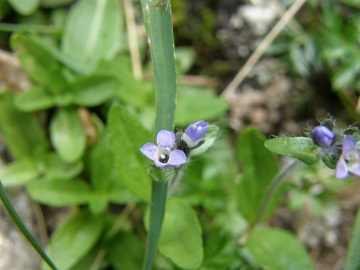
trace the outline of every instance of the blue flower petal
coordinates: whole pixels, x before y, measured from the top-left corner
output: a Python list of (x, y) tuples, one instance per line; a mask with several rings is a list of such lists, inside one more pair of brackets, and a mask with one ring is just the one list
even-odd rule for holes
[(341, 156), (337, 163), (336, 168), (336, 177), (340, 179), (348, 176), (348, 169), (344, 158)]
[(172, 149), (175, 143), (175, 134), (172, 132), (165, 130), (160, 130), (157, 136), (157, 143), (159, 147), (164, 148), (168, 148)]
[(155, 155), (158, 149), (156, 145), (150, 142), (148, 143), (147, 143), (142, 147), (140, 149), (141, 152), (147, 157), (152, 160), (155, 160)]
[(183, 164), (186, 163), (186, 157), (185, 153), (181, 150), (175, 150), (171, 152), (169, 157), (168, 164), (175, 166), (178, 166)]
[(356, 146), (356, 141), (354, 137), (350, 135), (346, 135), (343, 141), (342, 151), (343, 155), (345, 155), (352, 151), (354, 151)]

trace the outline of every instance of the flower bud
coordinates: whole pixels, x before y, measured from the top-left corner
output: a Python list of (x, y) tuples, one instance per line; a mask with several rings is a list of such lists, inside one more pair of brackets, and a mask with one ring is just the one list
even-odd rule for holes
[(190, 148), (193, 147), (197, 146), (199, 143), (205, 136), (209, 126), (209, 123), (202, 120), (188, 126), (185, 131), (185, 132), (182, 137), (182, 138), (187, 144)]
[(313, 139), (317, 145), (318, 145), (321, 147), (327, 147), (331, 146), (334, 140), (335, 136), (333, 132), (328, 128), (324, 126), (319, 126), (315, 128), (313, 132)]

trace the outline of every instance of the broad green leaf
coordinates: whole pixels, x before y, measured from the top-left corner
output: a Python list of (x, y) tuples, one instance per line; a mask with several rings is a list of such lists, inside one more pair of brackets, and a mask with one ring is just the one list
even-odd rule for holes
[(76, 108), (70, 107), (65, 108), (59, 108), (51, 120), (50, 129), (51, 140), (57, 152), (63, 160), (70, 163), (78, 160), (82, 155), (85, 149), (86, 143), (86, 136), (83, 129), (81, 120), (77, 112)]
[(304, 137), (278, 137), (280, 138), (271, 139), (266, 141), (265, 144), (266, 147), (277, 154), (288, 156), (299, 160), (309, 165), (314, 163), (318, 161), (318, 157), (314, 153), (316, 148), (312, 140), (312, 139)]
[(71, 3), (75, 1), (73, 0), (40, 0), (40, 4), (42, 7), (49, 8), (53, 8), (61, 6), (70, 4)]
[(0, 89), (0, 131), (12, 155), (17, 158), (34, 157), (39, 154), (47, 152), (48, 144), (45, 136), (40, 126), (31, 114), (22, 112), (18, 110), (14, 107), (14, 97), (12, 93), (6, 90), (2, 91)]
[(152, 84), (137, 80), (134, 76), (132, 72), (131, 63), (130, 57), (126, 54), (119, 54), (110, 60), (103, 60), (99, 62), (94, 73), (100, 76), (107, 76), (112, 77), (118, 79), (118, 85), (115, 90), (114, 94), (121, 100), (138, 108), (142, 108), (146, 105), (149, 95), (153, 90), (153, 86)]
[(355, 7), (360, 8), (360, 3), (356, 0), (342, 0), (339, 2), (342, 2), (344, 4)]
[(25, 0), (27, 1), (19, 0), (8, 0), (9, 4), (13, 7), (16, 12), (22, 15), (29, 15), (33, 13), (37, 8), (39, 6), (40, 0)]
[[(189, 269), (196, 269), (201, 265), (203, 258), (202, 233), (201, 227), (197, 217), (197, 215), (190, 205), (176, 198), (169, 198), (167, 201), (163, 224), (159, 241), (159, 249), (164, 256), (168, 257), (177, 265), (182, 268)], [(148, 222), (149, 218), (149, 211), (148, 211), (145, 225), (148, 231), (149, 226)]]
[(38, 170), (36, 162), (30, 159), (21, 159), (21, 160), (13, 162), (8, 165), (4, 168), (0, 170), (0, 178), (4, 186), (8, 187), (11, 186), (16, 186), (25, 184), (29, 182), (38, 176), (40, 173)]
[(74, 99), (74, 103), (80, 106), (84, 106), (88, 107), (95, 106), (99, 105), (107, 100), (112, 97), (119, 87), (119, 81), (115, 79), (110, 77), (100, 76), (92, 76), (90, 77), (83, 77), (77, 80), (72, 84), (72, 88)]
[(46, 109), (50, 108), (54, 106), (54, 100), (51, 94), (48, 93), (45, 89), (38, 87), (34, 87), (17, 95), (15, 99), (15, 106), (20, 110), (28, 112)]
[(118, 171), (115, 166), (115, 161), (114, 156), (108, 144), (108, 137), (104, 131), (96, 146), (92, 150), (90, 155), (91, 169), (91, 179), (92, 185), (96, 193), (94, 196), (97, 197), (97, 200), (102, 201), (104, 197), (109, 201), (116, 203), (126, 203), (135, 200), (135, 198), (129, 191), (124, 184), (119, 176)]
[(104, 212), (107, 208), (108, 204), (108, 199), (106, 195), (105, 194), (97, 193), (95, 192), (89, 202), (89, 208), (91, 212), (95, 215), (97, 215)]
[(97, 241), (99, 242), (84, 256), (75, 264), (68, 270), (87, 270), (91, 269), (91, 268), (96, 260), (102, 247), (101, 243), (98, 243), (101, 241)]
[(141, 199), (146, 201), (150, 201), (151, 181), (147, 173), (146, 168), (147, 161), (146, 158), (141, 156), (140, 148), (146, 143), (150, 141), (151, 135), (142, 126), (135, 116), (130, 113), (127, 109), (115, 103), (110, 110), (108, 118), (109, 128), (108, 132), (109, 146), (115, 158), (115, 165), (120, 178), (129, 190), (135, 195)]
[(53, 68), (58, 66), (59, 64), (56, 59), (50, 53), (34, 40), (33, 36), (29, 36), (22, 34), (14, 34), (11, 40), (11, 47), (16, 53), (25, 71), (29, 77), (38, 83), (42, 83), (46, 81), (48, 72)]
[(243, 172), (241, 181), (236, 190), (238, 208), (243, 216), (250, 222), (254, 219), (265, 196), (267, 190), (271, 182), (278, 172), (279, 170), (279, 166), (276, 156), (264, 147), (265, 138), (262, 133), (252, 126), (243, 131), (238, 140), (237, 149), (237, 155), (243, 168)]
[(84, 181), (79, 179), (75, 179), (71, 180), (60, 179), (48, 180), (47, 179), (31, 183), (33, 184), (28, 185), (28, 191), (31, 197), (35, 200), (41, 203), (54, 206), (70, 206), (78, 204), (82, 204), (86, 203), (91, 199), (92, 193), (90, 186)]
[(46, 179), (70, 179), (76, 176), (82, 171), (83, 167), (83, 165), (81, 161), (80, 161), (73, 163), (67, 163), (62, 160), (56, 153), (48, 153), (45, 157), (44, 163), (45, 169), (45, 175)]
[(61, 50), (67, 57), (76, 62), (89, 72), (92, 71), (96, 64), (100, 59), (113, 57), (119, 48), (123, 27), (122, 11), (119, 2), (115, 0), (81, 0), (73, 5), (68, 15), (62, 39), (62, 45)]
[(108, 249), (108, 257), (110, 262), (115, 270), (134, 269), (141, 269), (144, 252), (144, 248), (138, 236), (134, 234), (126, 233), (121, 232), (114, 237), (107, 245)]
[(176, 109), (175, 122), (176, 125), (183, 126), (196, 122), (200, 120), (211, 120), (215, 119), (219, 117), (226, 112), (228, 106), (226, 102), (215, 95), (213, 91), (209, 89), (205, 89), (192, 87), (188, 86), (178, 86), (178, 100)]
[(307, 253), (305, 248), (293, 235), (286, 231), (280, 229), (270, 228), (260, 230), (250, 233), (246, 245), (245, 245), (249, 250), (255, 259), (262, 268), (270, 270), (315, 270), (315, 268)]
[(175, 58), (176, 70), (178, 74), (185, 74), (192, 66), (195, 60), (196, 54), (195, 50), (191, 47), (176, 47), (175, 50)]
[[(104, 227), (104, 219), (94, 215), (87, 211), (83, 211), (73, 216), (62, 224), (52, 237), (48, 249), (48, 254), (58, 268), (58, 269), (65, 270), (69, 269), (89, 252), (93, 248), (100, 237)], [(42, 266), (42, 270), (46, 270), (50, 269), (48, 266), (43, 264)]]
[(352, 233), (348, 247), (346, 257), (344, 270), (356, 270), (360, 269), (360, 211), (359, 209), (356, 218), (356, 220), (353, 226)]
[(356, 58), (351, 59), (351, 61), (340, 66), (341, 67), (337, 70), (336, 70), (332, 78), (332, 81), (334, 88), (338, 89), (342, 89), (349, 86), (354, 83), (355, 80), (359, 74), (360, 70), (360, 58), (358, 57), (354, 57)]

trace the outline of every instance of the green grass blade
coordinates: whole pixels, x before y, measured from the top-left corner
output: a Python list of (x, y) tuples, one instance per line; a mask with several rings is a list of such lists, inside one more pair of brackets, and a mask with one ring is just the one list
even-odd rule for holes
[(38, 253), (43, 259), (50, 267), (51, 269), (56, 270), (57, 270), (56, 266), (53, 263), (43, 250), (39, 244), (26, 227), (23, 223), (21, 219), (12, 205), (8, 197), (2, 184), (1, 179), (0, 181), (0, 197), (7, 211), (17, 226), (26, 238)]
[[(173, 131), (176, 97), (176, 82), (173, 35), (172, 26), (171, 11), (170, 0), (141, 0), (142, 9), (150, 50), (153, 65), (156, 89), (156, 116), (154, 134), (154, 141), (156, 141), (156, 136), (160, 130), (166, 130)], [(160, 179), (161, 181), (157, 182), (153, 181), (152, 186), (152, 195), (150, 213), (150, 225), (143, 270), (150, 270), (156, 253), (159, 238), (164, 215), (166, 201), (167, 187), (168, 184), (166, 179)]]

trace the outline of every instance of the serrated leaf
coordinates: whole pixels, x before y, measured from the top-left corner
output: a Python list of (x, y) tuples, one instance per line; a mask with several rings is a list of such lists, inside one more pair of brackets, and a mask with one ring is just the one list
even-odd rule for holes
[(108, 118), (109, 124), (108, 135), (110, 148), (115, 158), (115, 162), (118, 173), (121, 180), (132, 193), (143, 200), (148, 201), (150, 200), (151, 181), (146, 171), (147, 163), (146, 158), (141, 155), (140, 149), (143, 145), (151, 140), (151, 135), (142, 126), (138, 119), (122, 106), (115, 104), (110, 110)]
[(64, 31), (62, 38), (62, 43), (61, 50), (67, 57), (76, 62), (89, 72), (93, 70), (98, 60), (105, 58), (109, 58), (113, 57), (119, 48), (123, 28), (122, 11), (119, 3), (115, 0), (81, 0), (72, 6), (67, 18)]
[(304, 137), (278, 137), (280, 138), (271, 139), (266, 141), (265, 144), (266, 147), (277, 154), (288, 156), (299, 160), (303, 162), (308, 165), (313, 164), (318, 161), (318, 156), (314, 154), (316, 148), (312, 140), (312, 139)]
[[(168, 257), (177, 265), (182, 268), (189, 269), (197, 269), (201, 264), (203, 259), (202, 232), (200, 224), (195, 211), (186, 203), (176, 198), (169, 198), (167, 201), (161, 233), (159, 240), (159, 249), (164, 256)], [(149, 211), (148, 211), (145, 225), (148, 231), (149, 225)]]
[(218, 97), (214, 93), (211, 89), (204, 89), (187, 86), (178, 86), (178, 100), (176, 110), (175, 120), (175, 124), (181, 126), (186, 126), (187, 124), (196, 122), (200, 119), (206, 121), (215, 119), (221, 116), (227, 110), (228, 106), (226, 102)]
[(15, 105), (18, 109), (23, 111), (28, 112), (46, 109), (53, 107), (55, 103), (53, 98), (51, 94), (46, 91), (45, 89), (37, 87), (34, 87), (17, 95), (15, 101)]
[(245, 245), (249, 250), (255, 259), (261, 267), (270, 270), (316, 270), (306, 251), (305, 247), (292, 235), (284, 230), (272, 228), (267, 228), (250, 233), (246, 245)]
[(355, 223), (354, 223), (350, 240), (347, 251), (345, 263), (344, 270), (356, 270), (360, 269), (360, 258), (359, 254), (360, 248), (360, 210), (358, 210)]
[(39, 6), (40, 0), (25, 0), (27, 1), (19, 0), (8, 0), (9, 4), (13, 7), (16, 12), (22, 15), (29, 15), (33, 13), (37, 8)]
[(90, 186), (84, 181), (79, 179), (67, 180), (61, 179), (57, 179), (49, 180), (45, 179), (28, 185), (28, 191), (31, 197), (35, 200), (41, 203), (54, 206), (70, 206), (78, 204), (82, 204), (86, 203), (91, 200), (92, 192)]
[[(100, 237), (104, 227), (104, 219), (97, 216), (93, 215), (87, 211), (83, 211), (73, 216), (62, 224), (52, 237), (47, 252), (49, 256), (58, 268), (58, 269), (65, 270), (69, 269), (90, 251), (94, 246)], [(43, 264), (41, 269), (46, 270), (50, 269), (47, 265)]]
[(50, 129), (51, 140), (57, 152), (63, 160), (70, 163), (78, 160), (82, 155), (85, 149), (86, 143), (86, 137), (83, 129), (81, 120), (77, 112), (76, 108), (70, 107), (65, 108), (59, 108), (51, 120)]
[[(238, 140), (237, 149), (237, 155), (243, 168), (243, 175), (240, 183), (236, 188), (237, 205), (242, 215), (251, 223), (259, 210), (269, 186), (273, 179), (279, 171), (279, 166), (276, 156), (264, 147), (265, 138), (262, 133), (252, 126), (243, 131)], [(263, 219), (267, 217), (264, 215)]]

